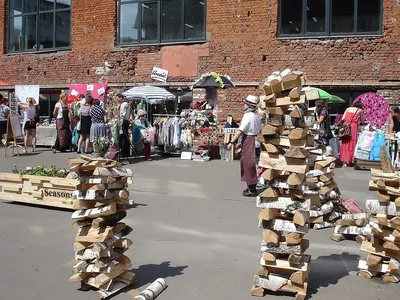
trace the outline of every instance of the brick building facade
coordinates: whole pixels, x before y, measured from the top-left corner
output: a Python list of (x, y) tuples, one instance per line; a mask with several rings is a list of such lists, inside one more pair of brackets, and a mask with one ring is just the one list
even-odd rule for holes
[[(237, 87), (221, 93), (222, 118), (228, 113), (239, 114), (242, 106), (241, 99), (248, 93), (261, 94), (257, 84), (273, 71), (289, 68), (304, 71), (307, 75), (308, 83), (351, 98), (363, 92), (380, 91), (390, 102), (400, 102), (400, 0), (383, 0), (379, 34), (333, 36), (281, 36), (279, 20), (282, 16), (283, 1), (273, 0), (210, 0), (198, 2), (206, 6), (206, 33), (204, 41), (195, 42), (143, 45), (119, 45), (117, 32), (121, 13), (118, 0), (71, 0), (71, 36), (69, 49), (57, 50), (10, 53), (9, 24), (10, 15), (9, 0), (0, 0), (0, 47), (0, 80), (13, 84), (39, 84), (42, 92), (67, 88), (70, 83), (86, 83), (106, 81), (113, 87), (122, 88), (147, 83), (166, 86), (170, 88), (187, 88), (202, 73), (213, 71), (230, 75)], [(168, 82), (164, 84), (151, 81), (150, 72), (154, 66), (169, 70)], [(112, 67), (104, 72), (105, 61)], [(10, 90), (13, 86), (4, 86), (2, 90)]]

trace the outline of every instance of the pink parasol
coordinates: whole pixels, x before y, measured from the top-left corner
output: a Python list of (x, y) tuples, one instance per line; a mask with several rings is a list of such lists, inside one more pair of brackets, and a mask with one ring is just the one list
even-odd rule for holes
[(389, 104), (384, 97), (378, 94), (370, 92), (371, 93), (366, 93), (361, 95), (355, 99), (353, 103), (358, 102), (362, 102), (364, 112), (365, 120), (369, 122), (373, 126), (377, 127), (379, 129), (385, 124), (389, 116), (390, 112)]

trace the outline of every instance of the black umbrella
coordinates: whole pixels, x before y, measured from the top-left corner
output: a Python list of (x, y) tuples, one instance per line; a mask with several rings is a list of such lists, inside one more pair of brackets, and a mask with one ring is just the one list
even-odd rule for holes
[(181, 96), (180, 97), (180, 102), (192, 102), (193, 100), (193, 92), (191, 91), (189, 92), (188, 92), (184, 94)]
[(224, 85), (221, 86), (220, 82), (217, 82), (215, 77), (211, 75), (207, 75), (199, 79), (193, 86), (193, 88), (225, 88), (234, 87), (234, 85), (230, 79), (223, 75), (219, 75), (220, 79), (221, 77), (222, 83)]

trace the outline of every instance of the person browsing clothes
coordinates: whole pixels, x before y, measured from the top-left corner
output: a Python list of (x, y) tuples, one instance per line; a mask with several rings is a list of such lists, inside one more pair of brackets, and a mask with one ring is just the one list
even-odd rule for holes
[(400, 111), (399, 107), (395, 106), (396, 107), (392, 107), (391, 112), (391, 116), (389, 120), (390, 122), (389, 127), (389, 131), (391, 135), (393, 135), (400, 131)]
[[(138, 118), (134, 123), (135, 128), (134, 133), (139, 134), (141, 137), (141, 130), (145, 130), (151, 127), (151, 125), (147, 119), (147, 113), (146, 111), (142, 109), (138, 109), (137, 113), (138, 117)], [(138, 144), (143, 147), (144, 157), (145, 155), (145, 160), (151, 160), (151, 145), (149, 141), (145, 139), (141, 139), (141, 144), (142, 145)]]
[(240, 164), (241, 172), (241, 181), (246, 182), (247, 186), (247, 189), (243, 191), (243, 196), (248, 197), (253, 197), (257, 196), (257, 191), (256, 189), (257, 181), (256, 162), (255, 145), (256, 136), (262, 131), (262, 124), (260, 119), (256, 110), (259, 103), (258, 97), (249, 94), (244, 101), (244, 113), (238, 130), (228, 145), (228, 150), (231, 150), (232, 144), (237, 142), (240, 137), (242, 138), (241, 147), (241, 152), (242, 152)]

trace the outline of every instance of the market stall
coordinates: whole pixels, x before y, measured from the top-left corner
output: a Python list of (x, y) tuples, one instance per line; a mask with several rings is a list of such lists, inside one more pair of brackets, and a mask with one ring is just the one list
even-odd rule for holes
[[(131, 106), (135, 111), (139, 111), (141, 109), (146, 111), (148, 120), (155, 127), (156, 118), (158, 120), (160, 115), (156, 113), (159, 111), (166, 112), (166, 102), (173, 102), (177, 99), (175, 95), (163, 88), (145, 85), (146, 86), (140, 86), (134, 87), (124, 92), (123, 94), (130, 102)], [(162, 148), (166, 149), (172, 142), (172, 138), (165, 139), (160, 142), (160, 140), (155, 138), (154, 132), (154, 128), (145, 128), (139, 129), (134, 126), (131, 128), (130, 139), (136, 151), (141, 151), (144, 147), (143, 142), (146, 138), (151, 143), (154, 152), (156, 146), (158, 149)]]
[[(229, 76), (225, 75), (221, 75), (214, 72), (204, 74), (192, 85), (192, 95), (183, 95), (183, 99), (188, 96), (192, 98), (192, 102), (189, 109), (184, 110), (180, 113), (182, 118), (181, 122), (184, 134), (183, 139), (185, 141), (189, 140), (188, 144), (192, 143), (187, 150), (186, 157), (190, 156), (192, 160), (203, 161), (208, 161), (211, 156), (218, 155), (218, 151), (212, 152), (212, 151), (218, 143), (218, 134), (219, 122), (218, 118), (219, 110), (219, 104), (218, 91), (223, 89), (235, 87)], [(189, 151), (191, 154), (187, 154)]]
[[(367, 93), (359, 96), (354, 102), (361, 102), (363, 107), (365, 121), (368, 126), (359, 126), (359, 135), (357, 145), (355, 151), (355, 169), (361, 169), (380, 168), (380, 146), (387, 146), (389, 157), (392, 157), (393, 164), (396, 165), (395, 157), (397, 161), (397, 154), (394, 147), (397, 142), (397, 138), (391, 137), (381, 129), (386, 123), (390, 114), (389, 104), (381, 95), (374, 93)], [(392, 149), (391, 153), (389, 153), (389, 149)], [(392, 145), (392, 147), (388, 147), (388, 146)]]

